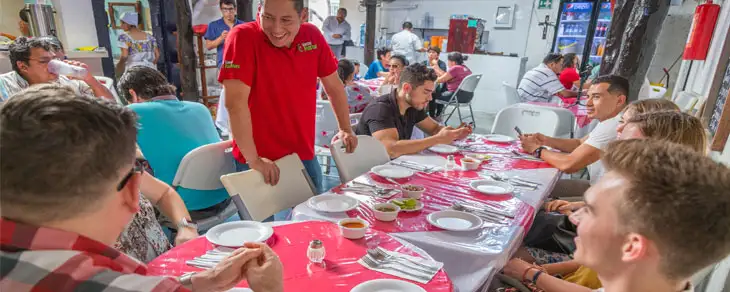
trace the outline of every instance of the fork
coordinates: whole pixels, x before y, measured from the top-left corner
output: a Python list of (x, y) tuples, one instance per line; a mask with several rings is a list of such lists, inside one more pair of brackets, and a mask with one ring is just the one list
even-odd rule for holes
[(430, 281), (431, 277), (429, 277), (422, 275), (414, 274), (416, 273), (407, 272), (392, 265), (392, 262), (381, 262), (377, 261), (368, 255), (364, 255), (361, 259), (368, 267), (375, 269), (387, 269), (395, 271), (411, 277), (425, 281)]
[(500, 224), (505, 224), (504, 219), (506, 218), (502, 215), (500, 219), (500, 216), (495, 214), (489, 213), (488, 212), (474, 209), (471, 209), (461, 205), (455, 203), (452, 206), (453, 209), (459, 211), (470, 213), (472, 213), (491, 223)]
[[(421, 263), (417, 261), (404, 257), (399, 257), (389, 254), (378, 248), (374, 249), (368, 249), (367, 252), (370, 256), (377, 260), (384, 261), (397, 261), (401, 259), (405, 260), (419, 267), (423, 268), (423, 272), (432, 273), (438, 271), (439, 269), (435, 267)], [(414, 268), (416, 267), (411, 267)], [(421, 269), (416, 269), (419, 270)]]

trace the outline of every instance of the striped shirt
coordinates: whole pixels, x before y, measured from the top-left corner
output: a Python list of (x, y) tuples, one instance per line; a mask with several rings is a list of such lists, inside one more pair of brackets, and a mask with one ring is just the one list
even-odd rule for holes
[(525, 74), (518, 87), (517, 91), (522, 102), (550, 102), (550, 101), (554, 95), (565, 89), (559, 80), (557, 74), (544, 64), (540, 64), (540, 65), (525, 73)]

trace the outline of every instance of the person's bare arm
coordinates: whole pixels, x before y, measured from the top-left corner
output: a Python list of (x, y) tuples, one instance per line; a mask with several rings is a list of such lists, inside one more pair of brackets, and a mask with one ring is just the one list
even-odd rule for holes
[(436, 82), (437, 83), (443, 84), (453, 79), (453, 77), (450, 73), (446, 72), (437, 79)]
[[(192, 221), (191, 217), (180, 195), (170, 186), (149, 174), (143, 173), (140, 186), (140, 191), (152, 204), (156, 205), (161, 212), (175, 224), (179, 223), (184, 219), (190, 222)], [(199, 236), (198, 231), (193, 228), (179, 228), (175, 240), (175, 246), (195, 238)]]
[[(437, 76), (442, 76), (448, 73), (440, 68), (437, 60), (436, 64), (431, 64), (431, 68), (436, 72)], [(438, 83), (438, 80), (437, 81)]]
[(582, 266), (573, 260), (556, 263), (541, 265), (551, 275), (567, 275), (576, 271)]
[(125, 69), (125, 67), (128, 57), (128, 48), (121, 48), (120, 58), (118, 64), (117, 62), (116, 71), (117, 75), (120, 76), (124, 73)]
[(228, 79), (223, 81), (226, 96), (225, 99), (225, 106), (229, 113), (229, 119), (232, 135), (237, 138), (236, 142), (247, 161), (258, 159), (258, 154), (253, 136), (251, 114), (248, 103), (251, 88), (240, 80), (234, 79)]
[(561, 91), (560, 90), (559, 94), (564, 97), (573, 97), (578, 96), (578, 92), (576, 91), (568, 90), (566, 89)]
[(158, 59), (159, 61), (160, 52), (158, 47), (155, 47), (154, 50), (154, 59), (153, 64), (157, 65)]
[(320, 78), (325, 91), (326, 92), (337, 119), (339, 131), (336, 138), (342, 139), (348, 153), (352, 153), (355, 149), (357, 144), (357, 139), (352, 128), (349, 116), (349, 107), (347, 95), (342, 82), (335, 71), (328, 76)]
[[(542, 289), (546, 292), (589, 292), (593, 291), (592, 289), (575, 284), (555, 277), (545, 273), (542, 273), (537, 280), (537, 286)], [(530, 279), (534, 276), (535, 270), (532, 270), (526, 274)]]
[(438, 134), (444, 127), (438, 123), (430, 117), (427, 117), (416, 125), (418, 128), (427, 134), (431, 136), (434, 136)]
[(568, 138), (561, 138), (547, 137), (546, 135), (544, 146), (546, 146), (557, 149), (564, 152), (572, 152), (580, 146), (584, 141), (580, 139)]
[[(391, 158), (396, 158), (403, 155), (410, 154), (414, 154), (424, 150), (432, 146), (446, 142), (445, 141), (444, 137), (436, 136), (431, 136), (423, 139), (413, 140), (399, 140), (398, 136), (398, 132), (396, 128), (390, 128), (375, 132), (371, 135), (379, 140), (385, 147)], [(451, 143), (449, 141), (445, 143)]]
[(562, 153), (551, 151), (542, 151), (540, 158), (551, 165), (566, 173), (574, 173), (599, 160), (601, 152), (600, 150), (587, 144), (582, 144), (573, 151), (569, 153)]

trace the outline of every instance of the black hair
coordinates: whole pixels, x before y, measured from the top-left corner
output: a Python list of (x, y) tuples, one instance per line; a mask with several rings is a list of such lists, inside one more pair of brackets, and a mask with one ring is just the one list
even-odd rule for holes
[(604, 75), (596, 78), (592, 84), (609, 83), (608, 92), (614, 94), (626, 95), (628, 99), (629, 91), (629, 80), (621, 76), (615, 75)]
[(355, 66), (359, 66), (360, 64), (360, 62), (359, 61), (354, 59), (350, 59), (350, 60), (354, 65)]
[(421, 63), (415, 63), (406, 67), (401, 74), (400, 81), (400, 85), (403, 85), (405, 83), (409, 83), (414, 89), (422, 85), (427, 81), (437, 81), (437, 75), (434, 70)]
[(413, 28), (413, 24), (410, 22), (404, 22), (402, 26), (403, 29), (411, 29)]
[(223, 4), (230, 5), (232, 5), (235, 9), (237, 6), (236, 1), (234, 0), (220, 0), (219, 5), (219, 7), (222, 7)]
[(132, 97), (128, 90), (133, 89), (137, 95), (143, 99), (148, 99), (165, 95), (174, 95), (176, 92), (176, 87), (168, 83), (164, 75), (160, 72), (152, 68), (145, 66), (134, 66), (130, 68), (122, 75), (118, 81), (118, 86), (119, 91), (128, 101), (132, 102)]
[(338, 66), (337, 71), (338, 75), (343, 83), (344, 83), (349, 76), (353, 74), (355, 70), (355, 66), (352, 61), (345, 59), (340, 59), (338, 62)]
[(391, 56), (391, 61), (392, 59), (396, 59), (398, 60), (402, 63), (404, 67), (409, 65), (409, 63), (405, 56), (404, 55), (396, 54)]
[(346, 17), (348, 13), (347, 9), (343, 8), (339, 8), (338, 11), (338, 12), (342, 11), (345, 17)]
[(380, 60), (389, 53), (391, 52), (391, 49), (384, 47), (376, 50), (378, 51), (376, 52), (377, 56), (377, 60)]
[(565, 68), (572, 68), (576, 66), (574, 60), (577, 55), (578, 54), (572, 53), (568, 53), (564, 55), (563, 66)]
[(65, 51), (64, 47), (62, 43), (57, 37), (50, 35), (49, 36), (39, 37), (47, 40), (51, 43), (53, 51)]
[[(289, 1), (293, 2), (295, 10), (298, 12), (296, 13), (301, 13), (304, 9), (304, 0), (291, 0)], [(260, 3), (263, 5), (265, 2), (265, 0), (261, 0)]]
[(47, 51), (53, 51), (55, 46), (50, 40), (49, 38), (36, 38), (18, 37), (9, 47), (9, 58), (12, 65), (13, 70), (20, 73), (19, 66), (18, 68), (17, 62), (23, 62), (27, 64), (30, 60), (31, 52), (33, 48), (41, 48)]
[(548, 64), (557, 62), (561, 62), (564, 57), (561, 54), (557, 53), (550, 53), (543, 59), (543, 63), (547, 65)]
[(19, 18), (23, 21), (27, 23), (29, 23), (29, 20), (28, 15), (25, 8), (22, 8), (19, 12)]
[(428, 48), (428, 51), (433, 51), (437, 53), (438, 54), (442, 53), (441, 52), (441, 48), (437, 46), (432, 46)]
[(461, 54), (463, 53), (457, 52), (451, 52), (450, 54), (449, 52), (447, 59), (454, 62), (458, 65), (463, 65), (464, 61), (468, 60), (468, 56)]

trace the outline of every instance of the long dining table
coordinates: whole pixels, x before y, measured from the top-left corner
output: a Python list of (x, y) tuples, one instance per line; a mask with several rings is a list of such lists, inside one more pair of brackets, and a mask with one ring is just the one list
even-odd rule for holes
[[(347, 212), (333, 213), (315, 211), (307, 202), (295, 206), (292, 213), (293, 220), (322, 220), (334, 222), (345, 218), (358, 217), (367, 220), (373, 229), (407, 241), (426, 252), (436, 260), (444, 263), (444, 269), (453, 282), (456, 291), (475, 291), (486, 290), (493, 276), (500, 271), (521, 244), (524, 235), (530, 227), (537, 211), (550, 193), (561, 174), (559, 170), (542, 161), (525, 158), (517, 141), (506, 143), (490, 143), (484, 135), (473, 135), (468, 139), (454, 143), (460, 150), (452, 155), (459, 166), (461, 158), (470, 153), (479, 153), (492, 156), (476, 170), (465, 171), (459, 168), (446, 171), (447, 154), (424, 151), (418, 154), (401, 156), (390, 163), (400, 164), (405, 161), (437, 169), (430, 172), (416, 172), (413, 176), (402, 179), (387, 179), (370, 172), (360, 175), (355, 181), (380, 187), (397, 189), (400, 184), (422, 185), (426, 189), (420, 201), (425, 206), (419, 212), (401, 212), (395, 221), (385, 222), (376, 220), (371, 207), (375, 204), (402, 197), (402, 193), (397, 192), (391, 197), (374, 196), (368, 193), (353, 191), (348, 187), (349, 182), (332, 189), (328, 193), (343, 195), (357, 199), (360, 203), (356, 209)], [(447, 231), (431, 225), (427, 219), (429, 214), (442, 210), (450, 209), (456, 204), (486, 204), (514, 214), (507, 224), (486, 223), (476, 231)], [(471, 188), (470, 183), (476, 180), (490, 179), (494, 176), (503, 179), (519, 179), (538, 183), (537, 189), (516, 189), (511, 195), (485, 195)]]

